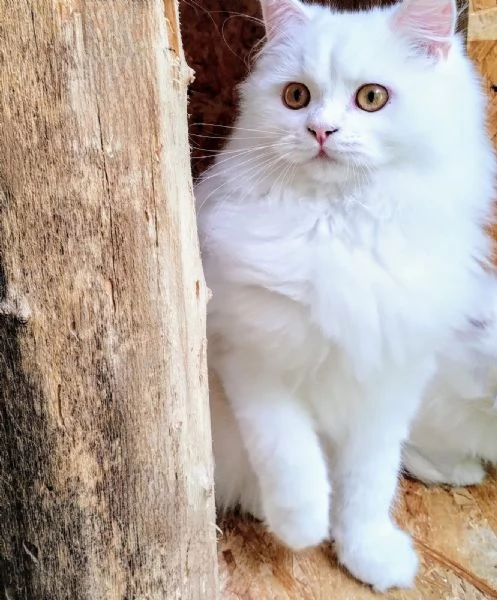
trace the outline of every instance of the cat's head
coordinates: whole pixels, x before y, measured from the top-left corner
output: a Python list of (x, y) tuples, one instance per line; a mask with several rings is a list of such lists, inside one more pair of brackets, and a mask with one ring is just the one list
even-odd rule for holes
[(310, 178), (319, 181), (341, 180), (392, 164), (416, 159), (430, 161), (438, 151), (436, 140), (454, 125), (451, 114), (451, 104), (461, 105), (459, 96), (466, 93), (465, 86), (472, 76), (455, 33), (457, 14), (454, 0), (405, 0), (394, 7), (351, 13), (339, 13), (320, 6), (304, 4), (299, 0), (261, 0), (267, 37), (267, 41), (257, 60), (253, 71), (241, 87), (242, 102), (239, 125), (261, 150), (276, 157), (275, 170), (283, 170), (289, 163)]

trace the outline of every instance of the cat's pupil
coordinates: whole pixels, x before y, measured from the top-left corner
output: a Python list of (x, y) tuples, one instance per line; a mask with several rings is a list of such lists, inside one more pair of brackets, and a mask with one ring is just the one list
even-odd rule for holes
[(367, 99), (370, 104), (373, 104), (375, 100), (376, 96), (376, 95), (375, 91), (371, 90), (372, 91), (369, 91), (367, 95)]
[(299, 102), (301, 98), (301, 95), (302, 93), (300, 89), (296, 89), (294, 92), (294, 98), (295, 102)]

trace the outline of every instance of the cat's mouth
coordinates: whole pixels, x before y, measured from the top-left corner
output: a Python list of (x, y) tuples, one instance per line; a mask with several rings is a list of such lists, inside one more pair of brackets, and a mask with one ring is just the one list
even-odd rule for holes
[(334, 156), (330, 156), (326, 151), (325, 149), (321, 148), (318, 152), (314, 157), (313, 160), (316, 160), (322, 162), (337, 163), (338, 161)]

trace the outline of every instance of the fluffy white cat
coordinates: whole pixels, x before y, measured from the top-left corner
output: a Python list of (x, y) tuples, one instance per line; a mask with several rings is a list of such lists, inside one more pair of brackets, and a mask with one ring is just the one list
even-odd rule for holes
[(196, 188), (199, 231), (207, 282), (214, 294), (208, 306), (208, 358), (229, 399), (212, 394), (216, 495), (220, 508), (238, 505), (263, 519), (271, 531), (294, 550), (317, 544), (332, 534), (340, 561), (358, 578), (380, 590), (413, 584), (418, 561), (411, 541), (392, 521), (390, 511), (396, 490), (402, 445), (427, 384), (433, 376), (439, 354), (479, 304), (478, 286), (491, 248), (482, 226), (489, 220), (495, 164), (485, 128), (485, 105), (478, 78), (455, 33), (456, 7), (452, 0), (406, 0), (396, 7), (345, 14), (293, 0), (262, 0), (262, 8), (268, 39), (242, 88), (239, 115), (228, 143)]
[(404, 465), (411, 474), (428, 483), (447, 483), (455, 485), (466, 485), (479, 483), (486, 477), (482, 461), (497, 463), (497, 277), (485, 281), (481, 291), (481, 305), (468, 322), (439, 356), (437, 374), (427, 389), (422, 407), (416, 416), (410, 435), (409, 443), (404, 446), (403, 457)]

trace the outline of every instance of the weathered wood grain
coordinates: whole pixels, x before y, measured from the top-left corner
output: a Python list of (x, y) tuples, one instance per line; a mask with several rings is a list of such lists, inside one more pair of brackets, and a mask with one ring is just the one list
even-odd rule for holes
[(210, 600), (216, 597), (217, 580), (210, 433), (207, 399), (204, 328), (206, 290), (200, 264), (193, 208), (186, 126), (186, 89), (191, 75), (182, 55), (176, 0), (0, 0), (0, 597), (10, 600)]

